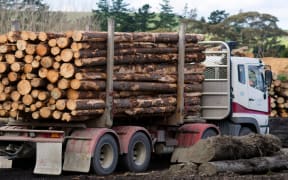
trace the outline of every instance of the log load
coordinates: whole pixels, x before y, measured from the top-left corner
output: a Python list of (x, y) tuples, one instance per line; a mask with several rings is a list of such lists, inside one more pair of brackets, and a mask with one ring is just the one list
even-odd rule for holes
[[(106, 81), (108, 77), (106, 73), (107, 55), (107, 32), (85, 32), (79, 31), (63, 33), (18, 31), (0, 35), (0, 117), (21, 117), (25, 118), (70, 121), (83, 121), (99, 117), (104, 113), (106, 105)], [(113, 117), (126, 117), (138, 119), (156, 116), (165, 119), (176, 111), (177, 101), (178, 45), (179, 38), (177, 33), (126, 33), (116, 32), (114, 36), (114, 53), (113, 96)], [(184, 112), (187, 116), (193, 114), (201, 114), (201, 94), (205, 68), (201, 63), (205, 60), (204, 47), (196, 42), (203, 40), (203, 36), (195, 34), (185, 34), (185, 66), (183, 70), (184, 76)]]

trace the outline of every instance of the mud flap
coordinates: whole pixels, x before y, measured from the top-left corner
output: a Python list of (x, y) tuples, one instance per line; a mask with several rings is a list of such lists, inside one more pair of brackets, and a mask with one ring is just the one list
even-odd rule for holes
[(12, 160), (9, 160), (4, 157), (0, 157), (0, 168), (12, 168)]
[(91, 151), (90, 149), (93, 143), (92, 144), (91, 140), (83, 140), (70, 139), (67, 143), (65, 152), (64, 156), (64, 160), (63, 169), (65, 171), (87, 172), (89, 172), (90, 168), (91, 160)]
[(60, 175), (62, 170), (62, 143), (36, 143), (36, 164), (34, 169), (34, 173), (37, 174), (43, 174), (56, 175)]

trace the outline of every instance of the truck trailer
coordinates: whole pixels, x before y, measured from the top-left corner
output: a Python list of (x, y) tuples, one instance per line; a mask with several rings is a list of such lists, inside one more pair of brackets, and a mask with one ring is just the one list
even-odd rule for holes
[(176, 148), (193, 146), (198, 140), (218, 135), (226, 135), (239, 136), (251, 133), (269, 133), (268, 122), (269, 110), (269, 98), (267, 90), (271, 82), (271, 71), (267, 70), (261, 60), (256, 58), (238, 57), (231, 56), (231, 51), (228, 44), (220, 41), (203, 41), (198, 43), (205, 48), (206, 60), (202, 63), (206, 67), (201, 96), (201, 110), (199, 116), (184, 116), (184, 94), (185, 24), (180, 25), (178, 47), (177, 76), (177, 104), (176, 111), (168, 116), (151, 117), (146, 116), (139, 120), (120, 120), (113, 116), (113, 79), (114, 37), (114, 22), (110, 19), (108, 28), (107, 57), (107, 70), (105, 111), (103, 115), (92, 121), (77, 122), (73, 123), (34, 121), (27, 119), (23, 122), (10, 119), (7, 124), (0, 127), (0, 167), (11, 168), (13, 161), (18, 159), (35, 157), (36, 161), (34, 169), (35, 174), (59, 175), (64, 171), (87, 172), (92, 171), (99, 175), (107, 175), (113, 173), (118, 163), (123, 164), (129, 171), (138, 172), (145, 171), (149, 165), (151, 156), (155, 154), (172, 154)]

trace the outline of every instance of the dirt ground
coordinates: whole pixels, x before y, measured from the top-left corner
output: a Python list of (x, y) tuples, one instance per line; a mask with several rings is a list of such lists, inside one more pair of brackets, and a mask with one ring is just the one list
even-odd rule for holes
[(164, 158), (157, 158), (153, 159), (150, 167), (148, 171), (141, 173), (134, 173), (117, 170), (113, 175), (105, 176), (97, 176), (92, 174), (63, 172), (61, 176), (57, 176), (37, 175), (33, 174), (33, 168), (19, 169), (0, 169), (0, 180), (29, 180), (31, 179), (36, 180), (99, 180), (187, 180), (224, 180), (284, 180), (288, 179), (288, 171), (276, 172), (266, 172), (262, 174), (254, 175), (256, 174), (240, 175), (230, 173), (220, 174), (216, 176), (202, 176), (197, 173), (197, 165), (192, 163), (184, 164), (176, 164), (169, 166), (169, 161), (166, 157)]

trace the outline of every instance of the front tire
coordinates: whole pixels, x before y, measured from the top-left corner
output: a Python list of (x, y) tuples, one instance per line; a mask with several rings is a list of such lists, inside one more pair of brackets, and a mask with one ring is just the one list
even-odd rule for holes
[(138, 132), (134, 134), (129, 143), (128, 149), (128, 153), (124, 155), (123, 160), (124, 160), (124, 164), (129, 171), (136, 172), (142, 172), (146, 170), (147, 169), (150, 162), (151, 154), (151, 146), (150, 141), (147, 136), (143, 133), (142, 132)]
[(108, 134), (102, 136), (96, 145), (92, 160), (91, 161), (91, 167), (92, 171), (98, 175), (108, 175), (114, 172), (118, 162), (118, 146), (114, 137)]

